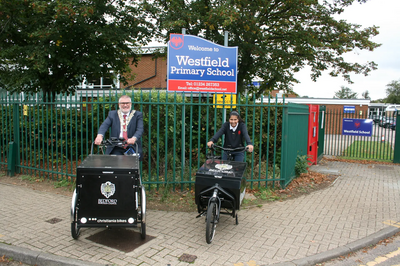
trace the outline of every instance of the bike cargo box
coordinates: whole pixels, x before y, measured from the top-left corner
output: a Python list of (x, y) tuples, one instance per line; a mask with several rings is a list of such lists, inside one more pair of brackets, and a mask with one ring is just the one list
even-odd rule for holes
[(139, 165), (139, 160), (138, 156), (106, 155), (89, 155), (77, 168), (77, 191), (80, 199), (78, 216), (78, 220), (84, 216), (88, 221), (85, 225), (81, 224), (81, 226), (104, 226), (104, 223), (125, 226), (128, 222), (129, 218), (134, 218), (135, 224), (137, 220), (136, 205), (137, 200), (133, 189), (140, 184)]
[[(246, 163), (242, 162), (229, 161), (217, 159), (208, 159), (199, 169), (196, 173), (195, 190), (195, 200), (197, 205), (206, 206), (208, 204), (204, 202), (200, 203), (199, 200), (199, 194), (203, 191), (215, 185), (216, 183), (235, 198), (236, 203), (235, 204), (238, 210), (245, 194), (245, 190), (246, 180), (244, 176), (246, 172)], [(211, 196), (213, 191), (210, 191), (207, 196)], [(232, 206), (221, 206), (224, 207), (229, 208)]]

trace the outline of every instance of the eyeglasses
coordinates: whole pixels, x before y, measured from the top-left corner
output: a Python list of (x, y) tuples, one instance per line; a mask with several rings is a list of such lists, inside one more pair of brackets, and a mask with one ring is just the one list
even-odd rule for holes
[(119, 102), (119, 104), (124, 105), (128, 105), (132, 103), (130, 102)]

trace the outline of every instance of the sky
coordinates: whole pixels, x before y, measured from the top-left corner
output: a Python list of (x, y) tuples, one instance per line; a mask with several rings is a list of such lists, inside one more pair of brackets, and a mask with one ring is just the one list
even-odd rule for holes
[(371, 100), (383, 99), (387, 97), (386, 92), (387, 86), (391, 81), (400, 80), (400, 21), (399, 17), (400, 4), (400, 0), (370, 0), (363, 4), (355, 3), (346, 9), (338, 18), (346, 20), (351, 23), (360, 25), (364, 28), (375, 25), (380, 27), (379, 34), (371, 40), (382, 45), (371, 52), (367, 51), (355, 50), (344, 55), (345, 61), (356, 62), (363, 64), (369, 61), (373, 61), (378, 64), (378, 69), (373, 71), (367, 76), (360, 74), (351, 74), (351, 78), (354, 83), (350, 84), (340, 76), (336, 77), (330, 77), (327, 70), (314, 83), (310, 77), (311, 72), (309, 68), (304, 69), (294, 76), (302, 83), (293, 85), (293, 91), (302, 96), (306, 96), (316, 98), (333, 98), (336, 92), (340, 90), (342, 86), (348, 87), (354, 92), (358, 93), (358, 98), (362, 98), (362, 93), (368, 90)]

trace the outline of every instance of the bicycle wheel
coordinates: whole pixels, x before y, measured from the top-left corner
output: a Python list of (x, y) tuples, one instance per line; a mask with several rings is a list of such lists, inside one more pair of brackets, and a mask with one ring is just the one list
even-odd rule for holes
[(140, 205), (139, 203), (138, 215), (141, 225), (140, 231), (141, 235), (141, 239), (146, 239), (146, 196), (144, 187), (142, 186), (139, 195), (140, 193), (139, 199)]
[(78, 196), (75, 188), (73, 195), (71, 203), (71, 234), (74, 239), (78, 239), (78, 238), (80, 234), (80, 227), (78, 227), (77, 214), (77, 200)]
[(71, 234), (73, 238), (74, 239), (78, 239), (78, 238), (80, 234), (80, 229), (77, 224), (77, 222), (72, 222), (71, 225)]
[(207, 209), (206, 228), (206, 241), (209, 245), (211, 243), (213, 239), (215, 234), (215, 230), (217, 222), (217, 203), (215, 202), (211, 202), (208, 207)]

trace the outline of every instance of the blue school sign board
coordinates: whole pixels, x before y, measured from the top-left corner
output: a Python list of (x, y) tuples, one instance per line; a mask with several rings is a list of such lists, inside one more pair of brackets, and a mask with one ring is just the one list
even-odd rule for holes
[(355, 106), (344, 106), (344, 113), (355, 113)]
[(368, 137), (372, 136), (373, 124), (373, 120), (371, 119), (354, 119), (344, 118), (343, 120), (342, 129), (342, 133), (343, 135), (364, 136), (368, 136)]
[(167, 75), (167, 90), (179, 92), (218, 93), (237, 93), (237, 63), (238, 47), (227, 47), (216, 44), (196, 36), (179, 34), (171, 34), (168, 44)]

